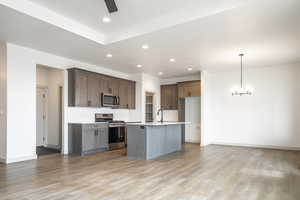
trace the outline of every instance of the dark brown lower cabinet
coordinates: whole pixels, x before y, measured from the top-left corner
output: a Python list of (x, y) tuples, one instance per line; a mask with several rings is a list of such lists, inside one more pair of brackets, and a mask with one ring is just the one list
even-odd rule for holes
[(68, 143), (69, 150), (69, 154), (78, 154), (82, 155), (91, 154), (99, 152), (108, 151), (109, 148), (108, 143), (108, 123), (97, 123), (93, 124), (69, 124), (69, 132), (68, 137), (69, 145)]

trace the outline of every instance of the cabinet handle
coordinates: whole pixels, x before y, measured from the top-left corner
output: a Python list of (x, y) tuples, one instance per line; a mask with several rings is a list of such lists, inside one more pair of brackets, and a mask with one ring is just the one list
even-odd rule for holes
[(88, 106), (92, 105), (91, 104), (91, 101), (89, 99), (88, 101)]

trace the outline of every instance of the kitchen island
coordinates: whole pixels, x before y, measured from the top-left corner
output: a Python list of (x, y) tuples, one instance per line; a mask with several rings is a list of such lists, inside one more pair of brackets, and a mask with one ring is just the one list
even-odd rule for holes
[(149, 123), (127, 123), (127, 156), (131, 158), (138, 158), (147, 160), (154, 159), (161, 156), (177, 151), (181, 151), (182, 147), (182, 130), (181, 126), (190, 123), (184, 122), (153, 122)]

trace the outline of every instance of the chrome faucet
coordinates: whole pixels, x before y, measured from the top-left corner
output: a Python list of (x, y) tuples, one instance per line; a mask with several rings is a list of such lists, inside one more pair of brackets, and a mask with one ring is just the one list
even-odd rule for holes
[(157, 113), (158, 116), (161, 111), (161, 119), (162, 120), (158, 121), (162, 123), (163, 121), (163, 110), (164, 109), (160, 108)]

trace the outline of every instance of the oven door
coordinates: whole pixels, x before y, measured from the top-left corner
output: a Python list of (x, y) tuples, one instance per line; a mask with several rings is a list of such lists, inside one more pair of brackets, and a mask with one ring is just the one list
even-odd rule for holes
[(110, 150), (124, 148), (126, 143), (126, 127), (109, 127), (109, 144)]
[(102, 99), (102, 106), (105, 107), (117, 107), (119, 104), (119, 97), (113, 95), (107, 94), (102, 94), (101, 101)]

